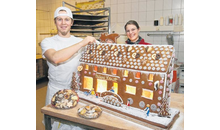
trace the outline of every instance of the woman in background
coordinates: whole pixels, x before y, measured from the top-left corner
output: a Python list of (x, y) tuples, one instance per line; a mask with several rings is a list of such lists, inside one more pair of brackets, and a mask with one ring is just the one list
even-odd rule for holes
[(127, 22), (124, 27), (126, 34), (128, 38), (126, 41), (127, 44), (137, 44), (148, 45), (152, 45), (152, 44), (145, 42), (143, 38), (139, 36), (140, 28), (137, 22), (133, 20), (131, 20)]

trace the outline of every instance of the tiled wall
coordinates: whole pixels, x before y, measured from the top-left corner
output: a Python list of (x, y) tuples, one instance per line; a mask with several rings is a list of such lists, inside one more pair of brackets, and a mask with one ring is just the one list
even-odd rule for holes
[[(158, 19), (162, 16), (165, 17), (171, 15), (175, 16), (177, 14), (182, 14), (184, 17), (184, 0), (105, 0), (105, 7), (111, 7), (111, 29), (117, 26), (121, 26), (123, 27), (128, 20), (133, 19), (138, 22), (140, 26), (148, 26), (153, 25), (154, 19)], [(37, 22), (36, 29), (36, 41), (37, 53), (41, 54), (41, 50), (39, 44), (45, 37), (49, 37), (51, 35), (40, 35), (40, 33), (49, 33), (51, 29), (56, 29), (53, 20), (53, 16), (54, 12), (57, 7), (62, 6), (62, 0), (36, 0), (36, 18)], [(154, 45), (167, 45), (166, 36), (169, 32), (141, 32), (140, 35), (144, 38), (146, 42), (152, 43)], [(178, 62), (184, 62), (184, 32), (177, 32), (173, 34), (174, 40), (174, 45), (176, 52), (176, 57), (178, 58)], [(63, 0), (66, 2), (75, 5), (75, 2), (86, 2), (90, 0)], [(149, 36), (146, 34), (156, 34)], [(75, 10), (72, 7), (71, 10)]]

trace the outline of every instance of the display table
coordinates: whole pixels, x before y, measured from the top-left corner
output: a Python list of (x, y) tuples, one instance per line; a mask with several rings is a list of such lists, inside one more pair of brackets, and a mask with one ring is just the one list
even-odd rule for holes
[[(89, 128), (96, 129), (94, 128), (103, 129), (125, 129), (129, 130), (140, 129), (138, 130), (145, 129), (158, 129), (158, 127), (153, 126), (143, 122), (137, 121), (134, 120), (129, 117), (126, 117), (119, 114), (116, 117), (116, 114), (108, 110), (104, 109), (100, 117), (96, 119), (85, 119), (78, 116), (77, 111), (80, 108), (86, 105), (85, 101), (79, 100), (79, 101), (78, 105), (74, 108), (66, 110), (62, 110), (54, 108), (51, 105), (45, 106), (41, 109), (41, 111), (44, 115), (45, 125), (45, 130), (51, 130), (51, 118), (53, 118), (59, 120), (63, 120), (72, 122), (80, 126), (80, 125)], [(184, 95), (182, 94), (175, 93), (171, 93), (171, 102), (170, 106), (171, 108), (175, 108), (180, 110), (180, 112), (179, 116), (171, 127), (171, 129), (175, 129), (182, 130), (184, 129)]]

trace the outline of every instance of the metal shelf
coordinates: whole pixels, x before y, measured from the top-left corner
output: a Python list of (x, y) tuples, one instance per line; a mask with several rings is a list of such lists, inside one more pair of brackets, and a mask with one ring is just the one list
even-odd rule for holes
[(107, 15), (86, 15), (74, 14), (73, 17), (74, 21), (76, 19), (82, 19), (95, 20), (106, 18), (110, 17)]
[(101, 20), (97, 21), (99, 20), (95, 21), (83, 20), (74, 20), (74, 24), (72, 25), (76, 24), (81, 25), (95, 25), (103, 23), (103, 24), (109, 22), (105, 20), (106, 21), (102, 20), (101, 22)]
[(109, 27), (106, 25), (102, 26), (90, 25), (87, 26), (83, 25), (74, 25), (70, 28), (73, 29), (89, 29), (102, 28)]
[[(79, 11), (72, 11), (73, 15), (74, 23), (72, 27), (70, 32), (73, 33), (92, 33), (93, 37), (94, 35), (94, 33), (106, 33), (106, 32), (110, 34), (110, 7), (104, 8), (91, 9), (87, 10), (83, 10), (72, 5), (68, 3), (63, 1), (62, 4), (63, 6), (67, 5), (75, 8), (76, 9), (81, 10)], [(105, 30), (99, 30), (101, 29), (107, 29)], [(88, 30), (85, 30), (86, 29)]]
[(88, 30), (84, 31), (85, 30), (75, 30), (73, 31), (69, 31), (72, 33), (104, 33), (109, 31), (107, 30), (90, 30), (92, 31)]

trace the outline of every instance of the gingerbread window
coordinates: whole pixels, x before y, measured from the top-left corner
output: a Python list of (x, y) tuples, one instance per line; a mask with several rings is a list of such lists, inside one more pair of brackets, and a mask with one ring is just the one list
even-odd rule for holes
[(89, 70), (89, 65), (86, 64), (85, 66), (85, 70)]
[(105, 66), (103, 69), (103, 73), (107, 73), (107, 68)]
[(107, 91), (107, 81), (105, 80), (97, 79), (97, 90), (96, 88), (97, 92), (102, 92)]
[(149, 74), (148, 77), (148, 81), (153, 81), (154, 75), (155, 74)]
[(97, 66), (94, 66), (94, 71), (98, 72), (97, 71)]
[(136, 95), (136, 87), (134, 86), (126, 85), (126, 93), (133, 94), (131, 95)]
[(153, 100), (153, 91), (148, 89), (142, 89), (142, 97), (152, 100)]
[(93, 87), (93, 78), (92, 77), (84, 76), (83, 88), (89, 90), (91, 90)]
[(113, 68), (112, 74), (115, 75), (117, 75), (117, 69), (115, 68)]
[(118, 83), (117, 82), (113, 82), (114, 92), (114, 93), (118, 94)]
[(140, 79), (141, 75), (141, 73), (140, 72), (136, 72), (135, 77), (135, 78)]
[(128, 72), (128, 70), (124, 70), (123, 75), (124, 77), (128, 77), (129, 70)]

